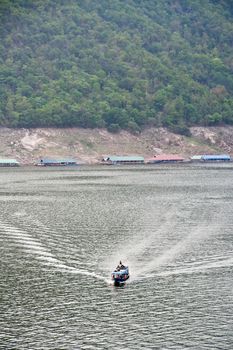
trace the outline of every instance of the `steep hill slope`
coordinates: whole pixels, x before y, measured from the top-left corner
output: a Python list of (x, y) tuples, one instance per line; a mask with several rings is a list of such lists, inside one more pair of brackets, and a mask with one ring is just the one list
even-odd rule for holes
[(110, 130), (117, 131), (122, 128), (137, 131), (147, 126), (168, 126), (174, 130), (186, 134), (190, 125), (211, 125), (225, 123), (233, 123), (233, 104), (232, 100), (233, 84), (232, 72), (233, 68), (233, 9), (231, 1), (223, 0), (157, 0), (117, 0), (113, 1), (103, 0), (0, 0), (0, 7), (0, 125), (10, 127), (68, 127), (72, 126), (89, 127), (106, 127)]

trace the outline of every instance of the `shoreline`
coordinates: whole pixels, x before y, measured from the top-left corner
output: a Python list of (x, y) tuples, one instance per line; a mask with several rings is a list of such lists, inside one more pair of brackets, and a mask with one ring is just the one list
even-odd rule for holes
[(32, 165), (36, 163), (42, 158), (71, 158), (75, 159), (82, 164), (99, 164), (103, 158), (110, 155), (127, 156), (134, 155), (143, 156), (145, 160), (152, 158), (156, 155), (167, 154), (179, 155), (186, 160), (195, 155), (202, 154), (229, 154), (233, 158), (233, 126), (221, 127), (196, 127), (190, 128), (192, 136), (188, 137), (172, 133), (164, 128), (149, 128), (136, 135), (123, 130), (117, 134), (110, 133), (105, 129), (86, 129), (76, 128), (58, 129), (54, 128), (42, 129), (16, 129), (0, 128), (0, 158), (14, 158), (23, 165)]

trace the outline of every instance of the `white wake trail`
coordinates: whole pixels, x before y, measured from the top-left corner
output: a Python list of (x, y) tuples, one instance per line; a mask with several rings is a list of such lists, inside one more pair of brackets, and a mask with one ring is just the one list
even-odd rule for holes
[(95, 273), (83, 269), (79, 269), (75, 267), (68, 266), (62, 261), (56, 258), (49, 249), (43, 246), (43, 244), (23, 230), (9, 224), (6, 224), (0, 221), (0, 232), (4, 234), (9, 238), (13, 239), (13, 245), (20, 246), (27, 255), (29, 253), (35, 256), (36, 260), (40, 261), (42, 265), (56, 268), (58, 271), (63, 272), (87, 276), (102, 280), (109, 284), (109, 280), (105, 277)]
[[(156, 264), (155, 259), (151, 260), (147, 263), (145, 261), (145, 253), (155, 242), (160, 243), (164, 238), (164, 232), (168, 233), (174, 230), (174, 223), (177, 213), (177, 208), (172, 211), (167, 211), (163, 218), (162, 217), (162, 222), (158, 224), (156, 231), (149, 230), (142, 232), (137, 236), (130, 239), (130, 242), (121, 242), (118, 248), (116, 247), (113, 254), (104, 259), (103, 265), (110, 270), (122, 260), (124, 264), (129, 266), (131, 276), (130, 281), (137, 279), (140, 275), (146, 271), (149, 272), (155, 268)], [(145, 266), (142, 268), (141, 266)]]
[[(177, 208), (171, 212), (165, 215), (162, 222), (156, 231), (147, 233), (140, 236), (139, 235), (121, 249), (116, 252), (115, 256), (127, 263), (130, 267), (131, 281), (138, 280), (161, 274), (175, 273), (175, 271), (169, 272), (165, 271), (169, 268), (170, 264), (174, 263), (180, 257), (182, 262), (184, 256), (189, 252), (196, 252), (202, 244), (221, 231), (221, 213), (218, 213), (219, 218), (215, 218), (210, 225), (210, 219), (205, 217), (205, 212), (201, 218), (200, 216), (195, 226), (193, 225), (188, 225), (189, 215), (186, 217), (187, 223), (180, 226), (176, 216), (181, 209)], [(215, 265), (211, 263), (202, 268), (213, 268)], [(196, 268), (196, 271), (200, 270), (200, 266)], [(185, 232), (185, 226), (187, 226), (187, 232)], [(182, 231), (178, 231), (181, 226)], [(221, 262), (218, 262), (219, 266), (221, 266)], [(182, 271), (186, 271), (185, 267)], [(216, 221), (219, 224), (216, 226)], [(192, 269), (193, 273), (195, 269)]]
[(170, 271), (164, 271), (157, 273), (154, 274), (154, 276), (167, 276), (185, 274), (190, 274), (206, 272), (206, 270), (212, 269), (216, 269), (226, 267), (232, 267), (233, 265), (233, 258), (229, 258), (227, 259), (209, 263), (205, 263), (198, 266), (192, 266), (185, 268), (180, 268)]

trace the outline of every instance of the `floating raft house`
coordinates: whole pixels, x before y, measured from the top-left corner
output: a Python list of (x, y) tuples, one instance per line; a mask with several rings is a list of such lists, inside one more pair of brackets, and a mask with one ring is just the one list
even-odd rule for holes
[(166, 163), (183, 162), (184, 160), (184, 158), (178, 155), (168, 154), (163, 154), (159, 155), (155, 155), (154, 158), (148, 160), (147, 163), (149, 164)]
[(16, 167), (20, 166), (20, 164), (17, 160), (13, 159), (9, 159), (7, 158), (5, 159), (0, 159), (0, 167)]
[(57, 159), (45, 158), (41, 158), (39, 162), (35, 165), (40, 166), (71, 166), (78, 165), (77, 161), (73, 159), (67, 158)]
[(192, 157), (191, 156), (191, 161), (211, 162), (227, 162), (231, 161), (231, 157), (228, 155), (222, 154), (224, 155), (196, 155)]
[(203, 161), (230, 161), (231, 159), (229, 155), (203, 155), (202, 158)]
[(202, 155), (195, 155), (190, 158), (192, 162), (198, 162), (202, 161)]
[(105, 158), (102, 161), (103, 164), (113, 164), (111, 165), (118, 164), (144, 164), (144, 157), (140, 156), (109, 156)]

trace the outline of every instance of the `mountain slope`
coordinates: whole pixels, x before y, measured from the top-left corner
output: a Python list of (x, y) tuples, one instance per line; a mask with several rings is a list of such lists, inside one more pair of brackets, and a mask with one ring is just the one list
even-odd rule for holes
[(192, 125), (212, 125), (224, 123), (233, 124), (233, 49), (233, 6), (230, 1), (172, 0), (116, 0), (112, 2), (108, 0), (37, 0), (1, 0), (0, 5), (0, 82), (0, 125), (11, 127), (67, 127), (80, 126), (86, 128), (105, 127), (114, 132), (122, 128), (136, 132), (147, 126), (167, 126), (178, 132), (188, 134), (188, 127)]

